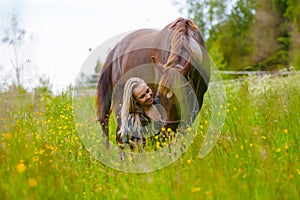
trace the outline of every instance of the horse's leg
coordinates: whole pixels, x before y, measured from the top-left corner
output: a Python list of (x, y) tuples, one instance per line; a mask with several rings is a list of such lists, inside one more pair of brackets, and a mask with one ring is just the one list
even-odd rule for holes
[(109, 117), (111, 113), (111, 109), (112, 93), (113, 90), (112, 85), (112, 75), (111, 77), (112, 70), (112, 66), (111, 64), (107, 66), (104, 66), (103, 70), (98, 82), (97, 89), (96, 101), (97, 111), (97, 116), (103, 131), (103, 136), (106, 137), (108, 143), (109, 137)]

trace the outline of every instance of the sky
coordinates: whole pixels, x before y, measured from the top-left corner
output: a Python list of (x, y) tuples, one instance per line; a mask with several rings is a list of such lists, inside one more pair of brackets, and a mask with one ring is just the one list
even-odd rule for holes
[[(7, 25), (8, 17), (11, 13), (17, 14), (20, 24), (26, 31), (26, 36), (24, 45), (20, 49), (20, 56), (25, 62), (28, 58), (31, 62), (24, 65), (23, 76), (24, 83), (33, 84), (40, 76), (50, 80), (54, 90), (61, 90), (69, 85), (73, 83), (83, 64), (93, 50), (106, 41), (115, 36), (126, 32), (143, 28), (153, 28), (160, 29), (179, 17), (183, 17), (171, 0), (63, 0), (0, 0), (0, 33), (4, 30)], [(10, 60), (13, 56), (11, 49), (6, 45), (0, 44), (0, 77), (2, 81), (14, 75)]]

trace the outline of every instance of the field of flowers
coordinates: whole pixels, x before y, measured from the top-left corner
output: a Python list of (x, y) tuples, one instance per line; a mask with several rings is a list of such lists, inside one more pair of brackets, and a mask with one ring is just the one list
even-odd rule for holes
[[(19, 95), (9, 92), (0, 94), (1, 109), (0, 116), (0, 199), (174, 199), (300, 199), (300, 109), (300, 75), (295, 74), (284, 77), (265, 76), (261, 77), (254, 76), (238, 79), (225, 83), (227, 100), (225, 104), (220, 106), (220, 110), (224, 109), (226, 116), (224, 127), (217, 143), (211, 152), (203, 159), (199, 159), (199, 150), (209, 124), (209, 119), (205, 118), (210, 101), (206, 101), (202, 110), (203, 116), (200, 121), (196, 136), (188, 150), (174, 163), (164, 168), (153, 172), (136, 174), (117, 171), (106, 166), (92, 156), (82, 142), (76, 130), (78, 126), (88, 131), (90, 127), (74, 122), (74, 111), (71, 91), (67, 91), (55, 96), (42, 95), (38, 96), (28, 95)], [(95, 132), (89, 137), (94, 137), (96, 142), (101, 138)], [(90, 100), (92, 107), (94, 99)]]

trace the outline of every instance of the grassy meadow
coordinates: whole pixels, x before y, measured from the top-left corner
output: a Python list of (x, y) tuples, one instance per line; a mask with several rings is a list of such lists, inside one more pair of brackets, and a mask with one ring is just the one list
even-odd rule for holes
[[(80, 124), (74, 123), (74, 111), (71, 91), (67, 91), (55, 96), (39, 95), (17, 95), (12, 92), (1, 93), (0, 98), (1, 105), (0, 124), (0, 199), (152, 199), (300, 199), (300, 193), (300, 87), (300, 74), (295, 74), (283, 77), (265, 75), (261, 77), (251, 76), (226, 82), (225, 86), (227, 99), (225, 104), (219, 107), (227, 113), (221, 136), (212, 151), (203, 159), (199, 159), (199, 150), (209, 125), (209, 100), (204, 103), (202, 113), (196, 136), (188, 150), (177, 160), (165, 168), (148, 173), (127, 173), (111, 169), (94, 158), (83, 144), (77, 132), (76, 125), (88, 131), (90, 127)], [(99, 137), (94, 132), (95, 142)], [(91, 100), (91, 107), (95, 103)]]

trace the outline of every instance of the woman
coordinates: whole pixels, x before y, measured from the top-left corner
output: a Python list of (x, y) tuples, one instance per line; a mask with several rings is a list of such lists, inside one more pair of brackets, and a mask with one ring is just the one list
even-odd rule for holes
[(125, 84), (123, 98), (123, 102), (121, 110), (121, 125), (119, 133), (123, 144), (127, 143), (132, 145), (140, 144), (145, 145), (147, 140), (151, 140), (154, 136), (158, 135), (163, 125), (162, 123), (163, 115), (163, 109), (156, 99), (153, 98), (153, 94), (151, 88), (146, 84), (144, 80), (134, 77), (127, 80)]

